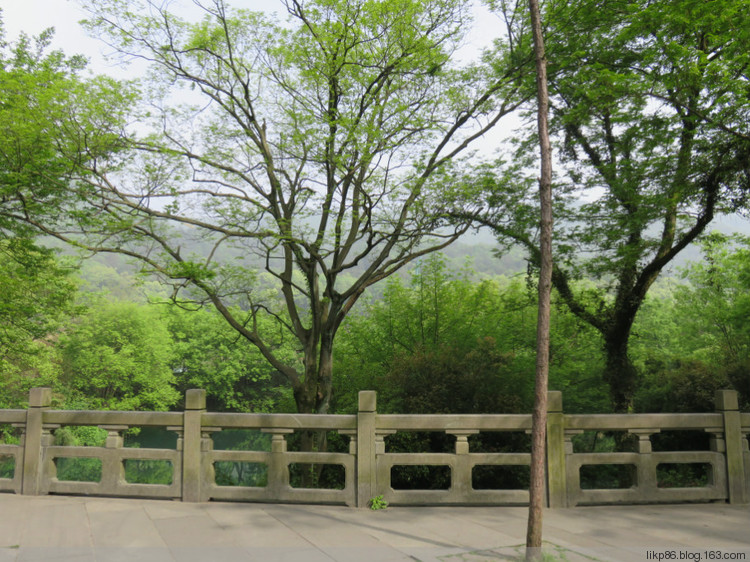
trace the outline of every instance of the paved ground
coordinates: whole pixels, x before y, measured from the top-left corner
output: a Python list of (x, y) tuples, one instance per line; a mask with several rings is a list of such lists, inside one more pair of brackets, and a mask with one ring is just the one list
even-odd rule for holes
[[(415, 561), (470, 562), (518, 559), (525, 536), (526, 508), (404, 507), (375, 512), (341, 507), (224, 503), (193, 504), (168, 501), (71, 497), (32, 497), (0, 493), (0, 562), (13, 561), (197, 561), (283, 561), (324, 562)], [(661, 506), (584, 507), (545, 511), (544, 530), (547, 551), (568, 562), (595, 560), (652, 561), (687, 560), (742, 560), (750, 562), (750, 506), (737, 507), (720, 504)]]

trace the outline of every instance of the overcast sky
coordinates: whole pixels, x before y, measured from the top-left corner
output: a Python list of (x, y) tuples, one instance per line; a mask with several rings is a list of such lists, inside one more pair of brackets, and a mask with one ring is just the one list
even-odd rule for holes
[(100, 47), (98, 42), (86, 36), (85, 32), (81, 29), (77, 22), (83, 18), (84, 14), (76, 2), (65, 0), (0, 0), (0, 4), (7, 39), (14, 40), (22, 31), (30, 35), (37, 35), (46, 28), (52, 27), (56, 28), (56, 35), (55, 46), (64, 50), (70, 54), (79, 53), (84, 53), (93, 58), (98, 54)]
[[(115, 62), (106, 61), (105, 54), (112, 51), (98, 40), (88, 36), (86, 31), (79, 25), (80, 20), (86, 18), (87, 14), (81, 7), (79, 0), (0, 0), (0, 8), (2, 8), (2, 17), (6, 32), (6, 39), (15, 40), (21, 32), (34, 36), (51, 27), (55, 27), (55, 38), (53, 46), (61, 49), (68, 54), (84, 54), (89, 58), (91, 70), (98, 73), (121, 74), (122, 70)], [(260, 11), (281, 12), (285, 10), (281, 0), (229, 0), (229, 5)], [(192, 2), (188, 0), (173, 0), (173, 4), (189, 6)]]
[[(117, 74), (123, 71), (112, 62), (105, 62), (104, 54), (108, 52), (108, 48), (99, 41), (88, 36), (78, 23), (87, 16), (81, 7), (78, 0), (0, 0), (2, 11), (2, 17), (6, 31), (6, 39), (14, 40), (21, 31), (33, 36), (50, 27), (55, 27), (55, 36), (54, 47), (59, 48), (68, 54), (83, 54), (89, 57), (91, 71)], [(499, 19), (482, 8), (475, 7), (474, 24), (472, 31), (466, 36), (469, 47), (466, 52), (478, 52), (482, 47), (491, 43), (492, 37), (498, 33), (501, 24)], [(228, 0), (229, 5), (257, 11), (277, 12), (283, 15), (286, 12), (281, 0)], [(171, 0), (175, 4), (190, 7), (192, 0)]]

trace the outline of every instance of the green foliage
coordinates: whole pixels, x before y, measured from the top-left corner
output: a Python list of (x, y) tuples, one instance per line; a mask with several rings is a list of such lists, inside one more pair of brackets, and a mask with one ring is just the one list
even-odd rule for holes
[[(494, 340), (499, 328), (496, 322), (504, 311), (501, 288), (490, 280), (473, 284), (466, 273), (457, 276), (448, 271), (443, 256), (437, 255), (420, 262), (407, 285), (397, 277), (389, 281), (381, 299), (368, 305), (364, 314), (352, 318), (344, 325), (337, 366), (343, 378), (340, 388), (342, 393), (352, 384), (355, 388), (369, 388), (379, 391), (379, 411), (439, 412), (519, 410), (529, 386), (522, 382), (520, 372), (507, 368), (515, 357), (512, 351), (526, 344), (521, 330), (517, 330), (512, 341)], [(338, 409), (353, 410), (357, 404), (345, 405), (341, 396)], [(500, 385), (508, 385), (514, 389), (504, 393), (499, 391)]]
[[(100, 482), (102, 474), (102, 460), (94, 458), (72, 457), (60, 457), (55, 460), (57, 479), (64, 481), (89, 482)], [(55, 445), (66, 446), (81, 446), (100, 447), (104, 446), (108, 431), (94, 426), (69, 426), (55, 430)]]
[(709, 485), (710, 465), (698, 463), (686, 464), (668, 463), (658, 465), (657, 470), (657, 487), (664, 488), (704, 487)]
[(654, 412), (714, 412), (715, 395), (717, 390), (728, 389), (733, 386), (726, 375), (726, 368), (720, 364), (707, 364), (698, 360), (678, 359), (648, 362), (643, 372), (642, 381), (636, 395), (636, 406), (639, 411)]
[(23, 34), (14, 42), (6, 42), (0, 21), (0, 137), (3, 141), (0, 145), (0, 235), (16, 234), (25, 236), (64, 217), (76, 222), (93, 216), (77, 204), (79, 200), (71, 189), (74, 178), (83, 179), (89, 174), (80, 172), (94, 166), (96, 161), (116, 153), (123, 147), (120, 128), (124, 125), (123, 111), (133, 100), (132, 90), (113, 80), (101, 77), (83, 79), (81, 75), (86, 63), (85, 58), (78, 55), (69, 57), (60, 51), (49, 50), (54, 31), (49, 28), (33, 39)]
[(15, 472), (15, 457), (8, 456), (4, 455), (0, 455), (0, 478), (13, 479)]
[(102, 475), (102, 460), (97, 458), (71, 457), (60, 457), (55, 459), (56, 472), (58, 480), (63, 481), (86, 482), (100, 482)]
[[(350, 317), (344, 325), (337, 351), (337, 370), (341, 377), (336, 397), (336, 409), (341, 412), (356, 412), (356, 391), (363, 389), (378, 390), (378, 411), (419, 413), (516, 412), (530, 411), (533, 387), (536, 320), (535, 295), (520, 280), (496, 279), (473, 280), (471, 269), (449, 272), (442, 256), (437, 254), (419, 263), (408, 281), (397, 278), (388, 281), (382, 297), (365, 305), (363, 313)], [(551, 348), (551, 387), (566, 391), (566, 411), (603, 411), (607, 406), (599, 373), (601, 366), (600, 340), (595, 332), (561, 306), (554, 315)]]
[(75, 398), (86, 403), (89, 408), (134, 410), (145, 409), (165, 410), (177, 402), (179, 395), (174, 387), (175, 379), (171, 366), (173, 355), (171, 338), (166, 324), (162, 319), (158, 308), (128, 303), (109, 303), (94, 306), (71, 327), (61, 340), (62, 366), (63, 370), (62, 383)]
[[(175, 374), (175, 385), (182, 396), (190, 388), (206, 389), (208, 409), (216, 411), (264, 412), (273, 411), (285, 395), (283, 380), (258, 350), (243, 338), (238, 335), (216, 311), (205, 309), (190, 311), (164, 306), (164, 314), (173, 341), (172, 346), (171, 368)], [(292, 363), (295, 352), (291, 342), (278, 338), (276, 345), (276, 354)]]
[(681, 274), (686, 283), (660, 290), (655, 298), (646, 303), (645, 313), (635, 326), (636, 337), (634, 351), (642, 370), (642, 378), (636, 398), (637, 408), (642, 411), (713, 411), (715, 390), (733, 388), (739, 392), (741, 405), (746, 408), (750, 403), (750, 335), (746, 320), (750, 314), (748, 291), (750, 287), (750, 261), (749, 240), (738, 235), (732, 239), (714, 232), (702, 240), (704, 260), (687, 266)]
[(81, 261), (78, 271), (78, 276), (80, 280), (78, 297), (83, 303), (102, 298), (109, 300), (134, 302), (143, 304), (152, 300), (165, 300), (170, 296), (157, 281), (138, 274), (137, 269), (131, 264), (125, 262), (124, 258), (110, 254), (101, 254)]
[(510, 363), (509, 358), (498, 353), (496, 342), (490, 338), (478, 342), (472, 350), (462, 356), (457, 349), (445, 346), (436, 351), (415, 350), (414, 354), (397, 356), (387, 377), (387, 385), (399, 393), (398, 399), (389, 406), (398, 411), (413, 413), (447, 413), (470, 412), (482, 413), (499, 412), (518, 412), (528, 408), (528, 398), (529, 384), (518, 374), (504, 368)]
[(170, 461), (162, 460), (152, 460), (128, 459), (124, 461), (125, 473), (125, 481), (129, 483), (140, 484), (152, 484), (171, 485), (173, 481), (174, 471), (173, 465)]
[(678, 321), (686, 328), (695, 357), (710, 362), (721, 360), (740, 364), (750, 359), (750, 327), (747, 322), (750, 312), (750, 238), (736, 236), (734, 240), (714, 232), (702, 240), (703, 262), (691, 264), (682, 272), (689, 285), (676, 288), (676, 299), (679, 303), (677, 314)]
[(267, 475), (268, 469), (266, 465), (255, 463), (251, 463), (228, 461), (220, 461), (214, 463), (215, 471), (215, 481), (218, 486), (234, 486), (263, 487), (267, 485), (268, 480)]
[(370, 509), (374, 511), (386, 509), (389, 505), (387, 501), (386, 502), (381, 494), (370, 499), (369, 504)]
[[(748, 15), (747, 4), (740, 0), (727, 3), (719, 11), (702, 2), (657, 2), (603, 3), (584, 0), (577, 2), (552, 2), (545, 4), (550, 85), (551, 130), (558, 155), (555, 210), (556, 226), (554, 286), (568, 309), (600, 332), (607, 361), (602, 373), (609, 386), (614, 407), (623, 412), (631, 408), (638, 375), (629, 355), (630, 332), (645, 297), (664, 268), (705, 230), (715, 215), (741, 207), (750, 192), (747, 171), (749, 165), (747, 71), (750, 34), (742, 22)], [(487, 181), (487, 165), (477, 169), (475, 191), (465, 196), (465, 205), (504, 242), (514, 241), (524, 245), (533, 263), (538, 263), (536, 183), (522, 173), (514, 188), (508, 189), (507, 167), (497, 167), (505, 174), (501, 180)], [(523, 162), (536, 138), (528, 131), (518, 145), (517, 162)], [(583, 279), (593, 280), (594, 284), (576, 284)]]
[(107, 431), (101, 428), (94, 426), (66, 426), (55, 430), (55, 444), (62, 446), (80, 446), (103, 447), (107, 437)]
[(76, 287), (71, 275), (72, 269), (56, 258), (51, 251), (38, 246), (28, 239), (12, 237), (6, 239), (0, 238), (0, 354), (0, 407), (17, 407), (26, 401), (29, 389), (34, 386), (54, 385), (58, 374), (54, 346), (58, 330), (76, 309), (73, 303)]

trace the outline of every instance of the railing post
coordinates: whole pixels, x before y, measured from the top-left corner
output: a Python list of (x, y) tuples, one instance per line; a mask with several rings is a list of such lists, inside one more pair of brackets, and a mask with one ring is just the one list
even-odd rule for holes
[(183, 423), (182, 463), (182, 500), (188, 502), (202, 502), (203, 475), (202, 466), (202, 415), (206, 410), (206, 394), (204, 389), (191, 389), (186, 391), (186, 398)]
[(377, 396), (375, 391), (360, 391), (358, 397), (357, 431), (356, 484), (357, 493), (356, 498), (356, 507), (366, 507), (370, 499), (376, 495), (377, 486), (376, 477), (376, 454), (375, 449), (376, 415)]
[(742, 444), (744, 464), (746, 493), (750, 497), (750, 443), (747, 433), (743, 433), (742, 438)]
[(479, 434), (479, 430), (453, 430), (447, 429), (446, 434), (456, 436), (455, 451), (456, 457), (455, 464), (452, 468), (451, 475), (451, 495), (459, 502), (466, 501), (472, 491), (472, 469), (469, 456), (470, 449), (468, 439), (470, 435)]
[(290, 486), (290, 479), (287, 456), (287, 449), (288, 445), (285, 437), (294, 433), (294, 429), (284, 428), (263, 428), (261, 432), (271, 434), (271, 456), (267, 474), (267, 491), (276, 501), (287, 499)]
[(547, 433), (547, 473), (548, 507), (553, 508), (568, 507), (566, 480), (565, 429), (562, 399), (562, 393), (558, 391), (548, 391)]
[(118, 449), (122, 448), (124, 444), (124, 439), (121, 433), (129, 428), (127, 425), (100, 425), (99, 427), (109, 432), (104, 445), (107, 451), (102, 460), (102, 486), (106, 493), (116, 495), (119, 487), (125, 483), (125, 472), (124, 461), (120, 458)]
[(636, 470), (636, 479), (635, 484), (638, 495), (645, 501), (648, 501), (658, 489), (657, 469), (657, 465), (654, 461), (651, 435), (660, 433), (661, 428), (643, 428), (639, 429), (629, 429), (628, 434), (637, 436), (636, 451), (639, 455), (638, 464)]
[(31, 388), (29, 395), (29, 405), (24, 433), (24, 438), (22, 494), (29, 495), (41, 495), (42, 484), (41, 479), (43, 468), (42, 462), (43, 450), (43, 412), (51, 406), (51, 388), (44, 387), (42, 388)]
[(728, 487), (729, 503), (734, 504), (748, 504), (748, 494), (743, 456), (743, 437), (741, 429), (741, 420), (738, 405), (738, 395), (736, 391), (730, 390), (719, 390), (716, 394), (716, 410), (723, 415), (724, 425), (724, 438), (726, 449), (727, 483)]

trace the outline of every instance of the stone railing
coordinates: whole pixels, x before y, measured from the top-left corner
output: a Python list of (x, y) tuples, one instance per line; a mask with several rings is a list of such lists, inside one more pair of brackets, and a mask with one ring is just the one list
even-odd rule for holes
[[(0, 491), (37, 495), (53, 493), (182, 499), (188, 501), (228, 500), (274, 502), (333, 503), (364, 507), (372, 497), (381, 495), (392, 504), (527, 504), (528, 489), (475, 489), (472, 481), (476, 467), (504, 468), (529, 466), (529, 452), (472, 452), (470, 436), (482, 433), (528, 433), (531, 428), (531, 415), (378, 415), (375, 392), (361, 391), (357, 415), (239, 414), (206, 412), (204, 390), (188, 390), (184, 412), (51, 411), (49, 388), (32, 389), (27, 410), (0, 410), (0, 423), (21, 429), (20, 444), (0, 444), (0, 466), (13, 467), (0, 473)], [(565, 415), (562, 410), (562, 395), (550, 391), (547, 436), (547, 494), (549, 507), (566, 507), (585, 504), (702, 501), (726, 501), (736, 504), (747, 504), (750, 487), (750, 453), (747, 436), (750, 431), (750, 414), (738, 411), (736, 391), (719, 391), (716, 398), (716, 413), (696, 414)], [(386, 437), (399, 432), (439, 432), (456, 438), (453, 452), (435, 453), (387, 451)], [(287, 451), (287, 437), (298, 431), (335, 432), (350, 439), (348, 453)], [(395, 466), (443, 467), (443, 474), (450, 474), (443, 489), (394, 489), (391, 480)], [(344, 473), (335, 489), (306, 488), (290, 482), (291, 465), (337, 465)], [(619, 432), (635, 443), (633, 452), (574, 452), (574, 437), (585, 432)], [(653, 452), (651, 436), (658, 433), (689, 430), (709, 433), (710, 443), (706, 450)], [(178, 434), (175, 449), (124, 447), (123, 432), (133, 427), (159, 427)], [(233, 429), (254, 430), (269, 435), (270, 445), (266, 450), (234, 450), (215, 448), (216, 432)], [(103, 447), (56, 445), (54, 432), (63, 426), (97, 426), (108, 432)], [(601, 464), (630, 471), (630, 480), (622, 487), (603, 489), (582, 485), (581, 473)], [(703, 482), (684, 487), (661, 487), (657, 477), (660, 467), (686, 465), (702, 465), (706, 476)], [(69, 458), (99, 459), (99, 481), (74, 481), (58, 478), (58, 468)], [(217, 482), (216, 469), (218, 465), (262, 467), (263, 478), (252, 485), (228, 485)], [(167, 469), (167, 481), (158, 484), (127, 481), (126, 467), (127, 463), (158, 463)]]

